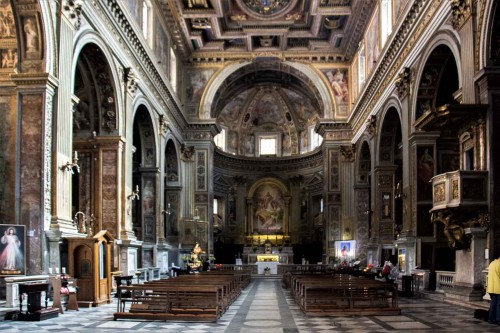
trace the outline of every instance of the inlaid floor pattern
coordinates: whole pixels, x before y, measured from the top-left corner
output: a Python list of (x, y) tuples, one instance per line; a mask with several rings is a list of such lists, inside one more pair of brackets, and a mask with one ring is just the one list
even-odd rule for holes
[(113, 321), (113, 314), (116, 310), (116, 303), (94, 308), (82, 308), (78, 311), (67, 311), (59, 317), (39, 322), (0, 321), (0, 332), (35, 332), (39, 333), (60, 332), (90, 332), (94, 333), (105, 332), (146, 332), (233, 333), (306, 333), (347, 332), (351, 333), (386, 332), (458, 332), (462, 333), (477, 332), (500, 332), (500, 326), (488, 324), (473, 317), (473, 309), (454, 304), (421, 298), (399, 298), (402, 315), (396, 316), (322, 317), (306, 317), (294, 302), (288, 290), (282, 290), (280, 281), (254, 280), (242, 293), (217, 323), (202, 323), (131, 321)]

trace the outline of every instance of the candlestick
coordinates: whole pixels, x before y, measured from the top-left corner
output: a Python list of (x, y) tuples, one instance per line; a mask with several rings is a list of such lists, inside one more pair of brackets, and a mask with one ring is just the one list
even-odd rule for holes
[(66, 268), (64, 267), (62, 267), (62, 274), (66, 274)]
[(55, 273), (58, 274), (59, 274), (59, 269), (57, 266), (55, 269)]
[(77, 159), (78, 158), (78, 154), (76, 150), (74, 152), (74, 158)]
[(137, 184), (135, 190), (137, 192), (139, 191), (139, 187)]
[(50, 266), (48, 269), (48, 273), (51, 274), (52, 274), (52, 269)]

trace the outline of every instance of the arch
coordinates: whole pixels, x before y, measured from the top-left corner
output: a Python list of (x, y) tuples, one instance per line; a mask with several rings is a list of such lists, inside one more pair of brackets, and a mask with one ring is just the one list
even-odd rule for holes
[[(241, 70), (243, 71), (247, 70), (245, 67), (257, 66), (255, 62), (250, 62), (246, 61), (229, 65), (215, 73), (209, 81), (201, 99), (199, 111), (199, 119), (210, 119), (214, 118), (212, 111), (214, 106), (213, 102), (217, 100), (217, 93), (226, 85), (226, 81), (231, 78), (231, 76)], [(320, 97), (318, 102), (322, 103), (323, 111), (323, 117), (333, 119), (335, 115), (332, 108), (334, 104), (330, 95), (330, 91), (324, 81), (315, 70), (308, 65), (285, 61), (279, 63), (283, 66), (289, 67), (302, 74), (302, 80), (308, 80), (310, 84), (315, 91), (315, 95)]]
[[(114, 89), (114, 93), (116, 117), (116, 134), (121, 135), (125, 135), (125, 111), (122, 107), (123, 103), (123, 99), (120, 88), (121, 84), (119, 71), (115, 65), (113, 54), (108, 45), (102, 38), (102, 37), (93, 31), (88, 29), (79, 34), (79, 38), (75, 40), (73, 54), (72, 73), (76, 73), (78, 61), (79, 61), (83, 51), (88, 47), (94, 45), (102, 52), (101, 57), (104, 62), (108, 65), (107, 67), (109, 71), (109, 81)], [(71, 91), (75, 91), (75, 86), (74, 88), (75, 81), (73, 77)]]
[[(440, 72), (435, 73), (429, 65), (437, 50), (443, 50), (443, 48), (447, 48), (455, 63), (458, 77), (458, 85), (457, 89), (462, 86), (460, 52), (460, 47), (457, 36), (453, 31), (447, 30), (443, 30), (436, 34), (429, 42), (423, 53), (421, 62), (418, 66), (415, 77), (415, 92), (412, 97), (412, 106), (411, 123), (413, 124), (418, 117), (420, 113), (424, 112), (427, 103), (423, 103), (419, 108), (419, 90), (425, 80), (431, 80), (435, 77), (436, 81), (431, 89), (435, 90), (435, 94), (438, 94), (436, 87), (439, 85), (442, 73), (444, 69), (445, 62), (435, 66), (440, 68)], [(431, 107), (435, 107), (435, 105), (429, 101)], [(446, 61), (451, 60), (448, 57)], [(435, 97), (432, 101), (435, 102)]]
[(402, 139), (402, 125), (400, 111), (392, 104), (385, 109), (381, 116), (380, 129), (378, 132), (377, 143), (377, 152), (374, 154), (377, 164), (394, 164), (394, 151), (397, 139)]
[[(483, 18), (481, 35), (480, 48), (482, 52), (479, 57), (480, 64), (480, 68), (492, 66), (500, 66), (500, 25), (500, 5), (498, 1), (492, 0), (486, 2), (484, 13), (488, 13)], [(492, 49), (496, 46), (496, 50)]]
[(357, 154), (358, 158), (357, 157), (356, 172), (356, 183), (363, 184), (369, 184), (369, 175), (371, 171), (371, 162), (372, 156), (369, 142), (365, 137), (359, 146)]

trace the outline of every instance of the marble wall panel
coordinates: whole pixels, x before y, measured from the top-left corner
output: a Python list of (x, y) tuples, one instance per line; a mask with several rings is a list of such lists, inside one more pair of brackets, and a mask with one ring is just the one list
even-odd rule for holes
[(108, 230), (113, 237), (117, 238), (117, 164), (117, 152), (112, 150), (102, 152), (102, 228)]

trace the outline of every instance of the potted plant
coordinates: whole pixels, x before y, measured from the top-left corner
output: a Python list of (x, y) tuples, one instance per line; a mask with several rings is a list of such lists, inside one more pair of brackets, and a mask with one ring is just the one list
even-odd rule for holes
[(270, 275), (271, 268), (269, 267), (265, 267), (264, 270), (264, 274), (266, 275)]

